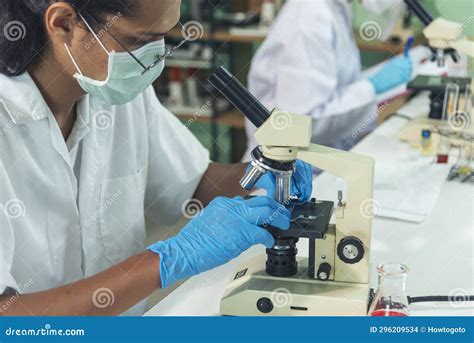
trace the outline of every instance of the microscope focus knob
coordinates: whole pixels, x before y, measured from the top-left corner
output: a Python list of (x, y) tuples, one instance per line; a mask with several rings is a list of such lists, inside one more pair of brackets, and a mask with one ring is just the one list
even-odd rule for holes
[(317, 278), (322, 281), (325, 281), (329, 279), (331, 270), (331, 266), (330, 264), (325, 262), (326, 263), (321, 263), (318, 269), (317, 274)]
[(270, 313), (273, 309), (274, 307), (272, 302), (271, 299), (267, 298), (260, 298), (257, 302), (257, 308), (260, 312), (265, 313)]
[(358, 262), (363, 258), (364, 254), (364, 248), (363, 244), (361, 240), (352, 236), (341, 239), (337, 247), (337, 254), (340, 259), (344, 262), (350, 264), (354, 264)]

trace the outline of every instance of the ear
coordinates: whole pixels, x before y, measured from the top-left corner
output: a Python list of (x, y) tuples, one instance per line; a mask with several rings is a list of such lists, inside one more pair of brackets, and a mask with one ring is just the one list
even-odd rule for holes
[(63, 2), (57, 2), (50, 5), (45, 14), (45, 22), (46, 30), (52, 42), (62, 44), (70, 42), (75, 37), (80, 39), (84, 37), (77, 37), (78, 32), (82, 36), (87, 36), (87, 30), (77, 30), (80, 26), (80, 22), (75, 9), (70, 4)]

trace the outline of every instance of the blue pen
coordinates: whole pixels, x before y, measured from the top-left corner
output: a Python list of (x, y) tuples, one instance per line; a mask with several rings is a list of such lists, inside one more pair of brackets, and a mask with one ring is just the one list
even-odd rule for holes
[(413, 45), (415, 38), (413, 35), (408, 38), (404, 48), (404, 56), (407, 57), (409, 56), (409, 52), (411, 49)]

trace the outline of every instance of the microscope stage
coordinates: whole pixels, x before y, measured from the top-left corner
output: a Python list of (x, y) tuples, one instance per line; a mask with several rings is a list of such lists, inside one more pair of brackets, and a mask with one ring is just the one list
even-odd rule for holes
[(323, 239), (328, 229), (329, 223), (334, 210), (334, 203), (329, 201), (313, 201), (309, 202), (291, 204), (288, 208), (291, 212), (292, 216), (291, 223), (289, 230), (282, 230), (268, 225), (267, 230), (275, 237), (298, 238)]

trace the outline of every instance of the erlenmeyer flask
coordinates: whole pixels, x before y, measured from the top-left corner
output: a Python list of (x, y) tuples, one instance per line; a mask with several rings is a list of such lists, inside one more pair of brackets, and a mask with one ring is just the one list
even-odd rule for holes
[(369, 315), (374, 316), (408, 316), (409, 314), (407, 296), (405, 290), (406, 278), (408, 273), (408, 269), (405, 265), (397, 263), (385, 263), (379, 265), (377, 268), (379, 280), (378, 288), (369, 310)]

